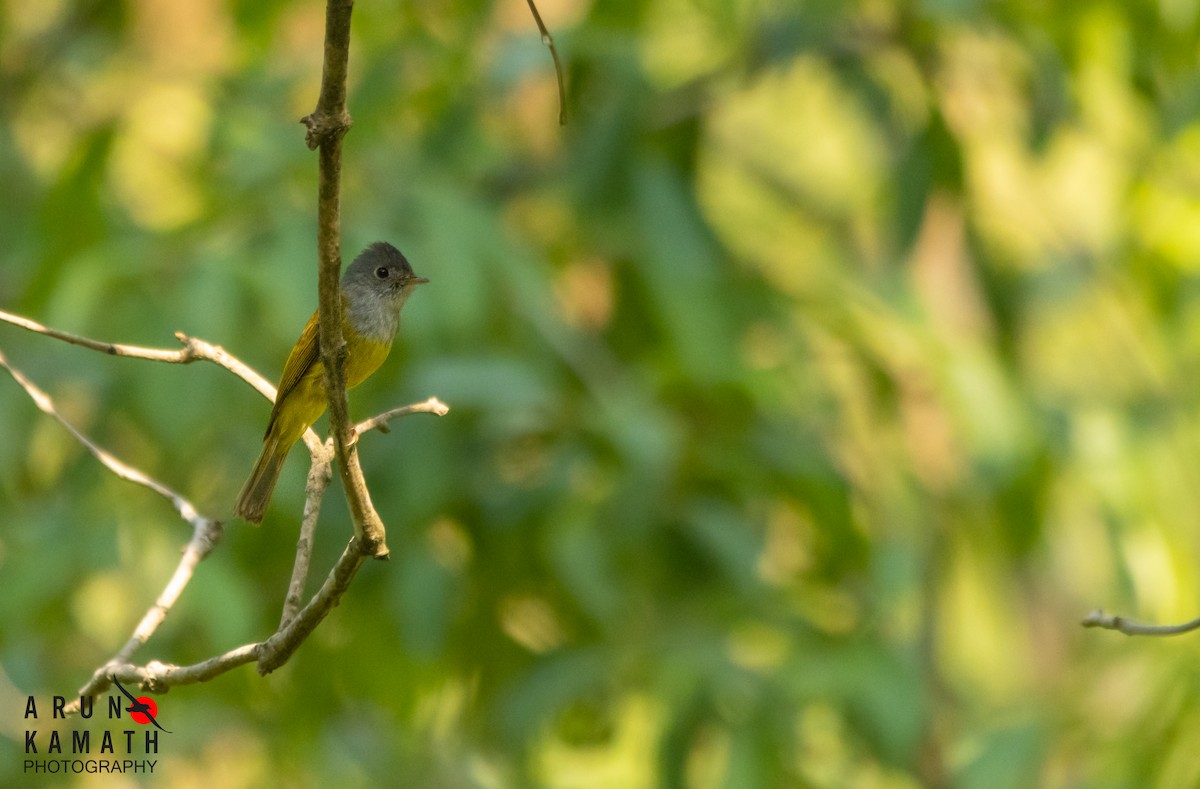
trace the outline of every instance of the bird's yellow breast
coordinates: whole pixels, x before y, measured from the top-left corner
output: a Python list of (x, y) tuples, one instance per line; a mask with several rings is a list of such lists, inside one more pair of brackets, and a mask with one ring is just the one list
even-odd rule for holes
[[(368, 339), (358, 334), (347, 325), (343, 327), (345, 340), (347, 344), (347, 358), (345, 368), (345, 374), (348, 388), (355, 387), (364, 381), (380, 367), (389, 355), (391, 343), (382, 343)], [(319, 374), (323, 375), (323, 367)]]

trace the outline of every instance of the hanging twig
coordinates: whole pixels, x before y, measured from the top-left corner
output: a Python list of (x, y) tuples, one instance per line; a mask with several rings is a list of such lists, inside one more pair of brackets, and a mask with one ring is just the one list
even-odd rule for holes
[(543, 44), (547, 46), (551, 54), (555, 70), (558, 89), (559, 105), (559, 125), (566, 125), (566, 92), (564, 74), (556, 47), (552, 36), (544, 23), (536, 6), (534, 0), (526, 0), (539, 30)]

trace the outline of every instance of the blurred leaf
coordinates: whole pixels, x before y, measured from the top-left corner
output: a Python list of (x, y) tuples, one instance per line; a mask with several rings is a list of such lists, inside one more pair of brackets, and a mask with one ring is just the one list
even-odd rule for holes
[(998, 730), (985, 739), (979, 752), (962, 771), (955, 782), (966, 789), (1005, 789), (1009, 787), (1025, 787), (1037, 781), (1037, 773), (1030, 769), (1030, 765), (1039, 762), (1044, 745), (1045, 732), (1037, 725), (1023, 725)]

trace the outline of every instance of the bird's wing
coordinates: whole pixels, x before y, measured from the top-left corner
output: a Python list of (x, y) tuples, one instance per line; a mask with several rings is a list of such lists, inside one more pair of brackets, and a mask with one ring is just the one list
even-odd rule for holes
[(299, 338), (290, 353), (281, 376), (275, 401), (265, 435), (269, 435), (274, 424), (281, 406), (286, 397), (319, 360), (319, 349), (318, 312), (314, 312), (304, 328)]

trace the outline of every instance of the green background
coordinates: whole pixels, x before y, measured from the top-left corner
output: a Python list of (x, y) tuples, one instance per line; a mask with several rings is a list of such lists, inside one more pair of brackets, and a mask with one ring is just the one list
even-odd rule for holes
[[(366, 564), (341, 605), (283, 669), (263, 680), (249, 666), (159, 698), (164, 726), (155, 782), (175, 786), (652, 787), (1183, 787), (1200, 785), (1198, 637), (1148, 641), (1078, 627), (1094, 606), (1164, 623), (1199, 614), (1200, 410), (1200, 12), (1194, 0), (1146, 2), (542, 0), (542, 10), (568, 66), (570, 123), (559, 129), (552, 64), (523, 2), (359, 0), (355, 13), (343, 190), (345, 256), (380, 238), (399, 245), (430, 284), (411, 299), (392, 359), (350, 398), (357, 418), (435, 394), (453, 407), (448, 417), (409, 416), (359, 446), (374, 500), (389, 529), (392, 562)], [(315, 302), (315, 160), (296, 121), (316, 104), (324, 10), (318, 1), (0, 0), (0, 308), (103, 340), (171, 347), (175, 330), (217, 342), (273, 379)], [(0, 382), (0, 784), (21, 781), (25, 696), (71, 695), (121, 645), (169, 577), (190, 531), (162, 498), (114, 478), (4, 375)], [(98, 443), (189, 496), (203, 512), (225, 518), (257, 451), (268, 403), (223, 369), (110, 358), (0, 324), (0, 348)], [(302, 501), (304, 463), (296, 450), (261, 530), (234, 523), (140, 658), (187, 664), (268, 635), (278, 622)], [(314, 586), (351, 534), (338, 488), (327, 497), (314, 558)], [(70, 782), (129, 786), (134, 778)]]

